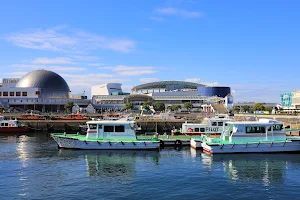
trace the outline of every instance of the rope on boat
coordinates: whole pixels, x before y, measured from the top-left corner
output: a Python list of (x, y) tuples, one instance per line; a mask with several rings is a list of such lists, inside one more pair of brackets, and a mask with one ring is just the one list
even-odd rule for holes
[(121, 141), (122, 145), (124, 145), (123, 141)]
[(109, 140), (109, 144), (111, 147), (111, 142)]
[(96, 142), (100, 145), (102, 144), (98, 141)]
[(134, 146), (136, 145), (135, 142), (132, 142)]

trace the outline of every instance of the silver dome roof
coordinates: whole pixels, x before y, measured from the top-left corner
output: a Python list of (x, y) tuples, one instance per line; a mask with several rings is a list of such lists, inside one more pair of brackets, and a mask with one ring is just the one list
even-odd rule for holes
[(27, 88), (38, 88), (54, 90), (70, 91), (70, 89), (68, 85), (64, 79), (59, 75), (51, 71), (45, 70), (37, 70), (27, 74), (17, 83), (16, 87)]

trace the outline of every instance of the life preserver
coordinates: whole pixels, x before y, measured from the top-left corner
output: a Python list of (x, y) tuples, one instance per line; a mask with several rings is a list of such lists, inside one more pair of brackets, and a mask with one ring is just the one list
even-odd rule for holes
[(193, 132), (193, 129), (192, 128), (188, 128), (188, 132)]

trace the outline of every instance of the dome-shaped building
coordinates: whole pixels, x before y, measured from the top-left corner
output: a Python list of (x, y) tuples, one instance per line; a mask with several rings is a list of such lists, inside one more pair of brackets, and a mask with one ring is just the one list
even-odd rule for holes
[(11, 107), (20, 111), (37, 110), (45, 112), (46, 111), (56, 112), (65, 110), (64, 106), (69, 102), (73, 102), (73, 103), (83, 107), (87, 106), (90, 102), (85, 96), (71, 96), (69, 87), (67, 83), (61, 76), (54, 72), (47, 70), (36, 70), (26, 74), (21, 79), (17, 78), (4, 78), (2, 83), (2, 87), (0, 87), (0, 106), (7, 108)]
[(16, 88), (38, 88), (37, 95), (41, 98), (69, 98), (70, 94), (70, 89), (68, 85), (64, 79), (61, 76), (54, 72), (46, 70), (37, 70), (29, 73), (22, 77), (19, 81), (16, 86)]

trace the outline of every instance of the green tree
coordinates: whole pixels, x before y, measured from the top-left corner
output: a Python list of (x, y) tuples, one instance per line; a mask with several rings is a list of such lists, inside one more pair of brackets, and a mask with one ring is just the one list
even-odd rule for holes
[(165, 104), (160, 102), (154, 102), (153, 106), (155, 111), (164, 111), (165, 109)]
[(264, 111), (265, 109), (265, 107), (263, 103), (257, 103), (253, 105), (253, 110), (256, 111)]
[(243, 111), (245, 112), (249, 112), (250, 110), (250, 106), (249, 105), (246, 105), (242, 106)]
[(172, 105), (171, 108), (172, 111), (176, 111), (182, 108), (181, 105), (179, 105), (175, 104), (177, 105)]
[(273, 107), (271, 106), (269, 106), (265, 108), (265, 111), (267, 111), (271, 113), (273, 109)]
[(134, 109), (133, 108), (134, 106), (132, 102), (127, 102), (125, 105), (125, 109), (128, 110)]
[(150, 107), (152, 103), (149, 101), (143, 103), (142, 108), (148, 111), (150, 110)]
[(186, 102), (185, 104), (184, 102), (184, 108), (187, 108), (185, 109), (190, 110), (193, 106), (194, 105), (190, 102)]
[(234, 106), (233, 110), (234, 108), (234, 112), (239, 113), (240, 111), (240, 107), (238, 106)]
[(68, 102), (68, 103), (64, 105), (64, 107), (67, 113), (71, 113), (72, 109), (74, 105), (74, 102)]

